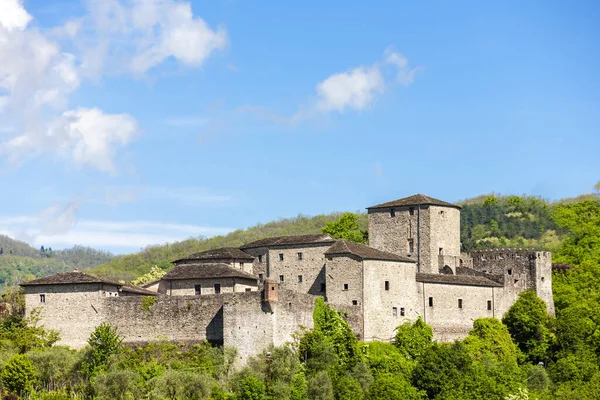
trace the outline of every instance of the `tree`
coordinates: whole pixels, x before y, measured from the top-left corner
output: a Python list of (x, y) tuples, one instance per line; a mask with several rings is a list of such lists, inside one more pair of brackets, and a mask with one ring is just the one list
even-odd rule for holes
[(266, 388), (265, 383), (251, 376), (248, 376), (242, 380), (241, 385), (241, 391), (238, 395), (240, 400), (266, 400)]
[(397, 327), (394, 343), (395, 345), (404, 356), (409, 359), (415, 359), (425, 352), (432, 344), (433, 338), (433, 333), (432, 328), (423, 321), (419, 315), (417, 320), (412, 324), (408, 321)]
[(536, 296), (535, 291), (526, 291), (519, 294), (517, 301), (512, 305), (504, 316), (502, 321), (507, 327), (513, 339), (528, 361), (535, 363), (548, 360), (548, 352), (550, 347), (554, 342), (554, 335), (549, 328), (551, 322), (545, 302)]
[(382, 374), (375, 379), (370, 388), (368, 399), (373, 400), (419, 400), (425, 397), (414, 387), (410, 383), (407, 379), (395, 374)]
[(86, 360), (84, 364), (86, 373), (91, 376), (103, 370), (111, 356), (118, 353), (121, 349), (122, 339), (118, 334), (116, 328), (113, 328), (110, 324), (103, 322), (92, 332), (88, 340), (89, 348)]
[(291, 384), (290, 393), (290, 400), (306, 400), (308, 396), (308, 387), (306, 378), (304, 372), (300, 372), (295, 374)]
[(312, 400), (334, 400), (334, 393), (332, 384), (331, 379), (327, 371), (319, 371), (316, 375), (309, 379), (308, 384), (308, 398)]
[(359, 231), (358, 220), (358, 216), (353, 213), (344, 213), (339, 217), (337, 221), (327, 223), (322, 229), (322, 234), (328, 234), (335, 238), (344, 239), (359, 243), (366, 243), (366, 232)]
[(36, 370), (32, 362), (25, 355), (19, 354), (12, 357), (5, 365), (1, 375), (4, 386), (12, 393), (23, 397), (28, 393), (32, 391), (35, 382)]

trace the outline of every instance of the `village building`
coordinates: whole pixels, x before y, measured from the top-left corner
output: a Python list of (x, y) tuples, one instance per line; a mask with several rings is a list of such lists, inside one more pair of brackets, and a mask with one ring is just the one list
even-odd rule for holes
[[(61, 344), (80, 348), (96, 325), (106, 321), (117, 327), (125, 342), (140, 343), (160, 338), (182, 342), (207, 341), (238, 347), (240, 363), (272, 344), (279, 345), (291, 340), (292, 334), (301, 327), (311, 328), (314, 298), (322, 295), (330, 305), (344, 311), (348, 322), (360, 340), (391, 340), (398, 325), (421, 318), (432, 327), (436, 341), (450, 341), (466, 337), (474, 319), (488, 317), (501, 318), (524, 290), (533, 290), (545, 302), (549, 313), (553, 314), (551, 253), (522, 249), (502, 249), (481, 251), (465, 254), (460, 252), (460, 206), (419, 194), (405, 198), (368, 207), (369, 246), (321, 234), (286, 236), (258, 240), (237, 248), (213, 249), (173, 261), (174, 267), (160, 280), (146, 284), (144, 288), (133, 288), (78, 272), (56, 275), (24, 283), (27, 314), (39, 309), (42, 324), (61, 333)], [(154, 296), (152, 301), (144, 300), (148, 296)]]

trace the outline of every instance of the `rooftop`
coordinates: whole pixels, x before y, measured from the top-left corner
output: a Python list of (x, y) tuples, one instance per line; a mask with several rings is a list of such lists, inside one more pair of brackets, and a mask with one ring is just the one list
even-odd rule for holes
[(416, 261), (410, 258), (372, 248), (368, 246), (356, 243), (348, 240), (340, 239), (324, 253), (327, 255), (335, 255), (350, 254), (355, 255), (363, 259), (372, 260), (378, 260), (395, 261), (415, 263)]
[(145, 295), (156, 295), (156, 293), (143, 288), (126, 285), (119, 282), (113, 281), (98, 277), (78, 271), (74, 271), (72, 272), (67, 272), (59, 273), (45, 277), (26, 282), (19, 284), (21, 286), (57, 285), (78, 284), (92, 284), (97, 283), (113, 285), (119, 287), (121, 291)]
[(228, 264), (220, 263), (199, 263), (195, 264), (185, 264), (177, 265), (166, 274), (162, 279), (167, 280), (196, 279), (227, 278), (240, 278), (254, 280), (258, 280), (255, 276), (251, 274), (229, 266)]
[(176, 263), (180, 261), (195, 260), (205, 260), (226, 259), (230, 259), (254, 261), (254, 257), (248, 254), (237, 248), (218, 248), (192, 254), (188, 256), (177, 260), (173, 262)]
[(421, 194), (417, 194), (412, 196), (411, 196), (387, 202), (372, 206), (367, 208), (368, 209), (388, 208), (395, 207), (412, 206), (425, 205), (429, 205), (451, 207), (459, 209), (461, 208), (460, 206), (437, 199)]
[(329, 235), (319, 234), (315, 234), (311, 235), (305, 235), (283, 236), (268, 238), (263, 239), (251, 242), (245, 245), (240, 247), (242, 249), (263, 247), (292, 245), (307, 244), (332, 243), (336, 240)]
[(416, 278), (418, 282), (441, 284), (461, 285), (470, 286), (501, 287), (502, 285), (484, 277), (480, 276), (458, 275), (435, 274), (417, 273)]

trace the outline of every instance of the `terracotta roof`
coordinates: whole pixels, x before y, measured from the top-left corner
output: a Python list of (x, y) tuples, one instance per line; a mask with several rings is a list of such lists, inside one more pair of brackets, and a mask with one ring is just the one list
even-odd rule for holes
[(369, 209), (386, 208), (397, 207), (423, 205), (427, 205), (442, 206), (451, 207), (461, 209), (461, 207), (455, 204), (450, 203), (421, 194), (417, 194), (415, 195), (383, 203), (366, 208)]
[(263, 247), (308, 244), (331, 243), (335, 241), (331, 236), (322, 234), (314, 234), (312, 235), (305, 235), (283, 236), (262, 239), (252, 242), (240, 247), (241, 249)]
[(156, 293), (142, 288), (122, 284), (122, 283), (105, 279), (81, 272), (69, 272), (59, 273), (45, 277), (22, 283), (19, 285), (24, 286), (53, 285), (82, 284), (89, 284), (100, 283), (114, 285), (120, 288), (121, 291), (145, 295), (156, 295)]
[(372, 248), (368, 246), (356, 243), (351, 241), (340, 239), (324, 253), (327, 255), (335, 255), (352, 254), (362, 258), (363, 259), (378, 260), (397, 261), (415, 263), (416, 261), (410, 258)]
[(418, 282), (441, 284), (461, 285), (468, 286), (502, 287), (502, 285), (484, 277), (480, 276), (458, 275), (434, 274), (417, 273), (416, 278)]
[(254, 257), (248, 254), (237, 248), (218, 248), (192, 254), (188, 256), (173, 262), (176, 263), (180, 261), (189, 260), (204, 260), (227, 259), (238, 259), (252, 261), (254, 260)]
[(220, 263), (198, 263), (196, 264), (182, 264), (176, 266), (167, 273), (162, 279), (167, 280), (194, 279), (227, 278), (242, 278), (246, 279), (257, 280), (257, 278), (253, 275), (235, 268), (230, 267), (228, 264)]

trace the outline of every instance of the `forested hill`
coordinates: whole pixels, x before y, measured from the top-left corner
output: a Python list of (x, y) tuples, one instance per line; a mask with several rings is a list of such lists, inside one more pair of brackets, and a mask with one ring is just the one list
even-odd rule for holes
[(16, 285), (24, 280), (70, 270), (74, 268), (88, 269), (112, 260), (115, 256), (109, 252), (96, 250), (88, 247), (78, 246), (68, 249), (58, 250), (42, 247), (38, 250), (24, 242), (16, 240), (4, 235), (0, 235), (0, 287)]

